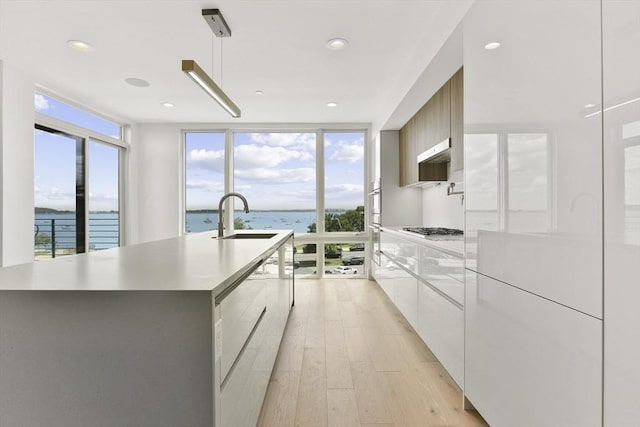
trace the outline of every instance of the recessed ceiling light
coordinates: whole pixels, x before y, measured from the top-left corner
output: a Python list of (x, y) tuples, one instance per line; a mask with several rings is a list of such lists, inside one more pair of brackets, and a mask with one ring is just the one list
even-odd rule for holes
[(89, 52), (94, 50), (94, 47), (90, 44), (86, 42), (79, 40), (67, 40), (67, 45), (71, 48), (77, 51), (84, 52)]
[(255, 93), (257, 95), (263, 95), (263, 91), (261, 90), (256, 90)]
[(340, 50), (345, 48), (348, 44), (348, 40), (341, 38), (335, 38), (328, 40), (326, 44), (326, 47), (331, 50)]
[(335, 102), (329, 102), (325, 105), (327, 105), (327, 107), (334, 108), (332, 107), (337, 107), (338, 104)]
[(125, 81), (128, 84), (137, 87), (149, 87), (150, 83), (147, 81), (142, 79), (136, 78), (126, 78)]
[(585, 105), (584, 104), (584, 108), (590, 108), (595, 107), (595, 104), (590, 103)]
[(165, 107), (170, 108), (174, 107), (174, 104), (169, 102), (164, 102), (160, 105), (163, 105)]
[(488, 43), (483, 47), (487, 50), (493, 50), (498, 48), (502, 45), (498, 42), (492, 42)]

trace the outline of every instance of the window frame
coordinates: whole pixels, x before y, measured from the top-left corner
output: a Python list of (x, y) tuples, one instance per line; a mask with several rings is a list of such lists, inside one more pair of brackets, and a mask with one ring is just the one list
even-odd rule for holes
[[(186, 234), (185, 225), (186, 207), (185, 203), (186, 167), (186, 134), (193, 132), (225, 132), (225, 164), (224, 183), (225, 193), (234, 191), (234, 134), (239, 133), (316, 133), (316, 233), (295, 233), (296, 246), (306, 244), (316, 244), (316, 274), (304, 275), (304, 277), (317, 278), (324, 278), (324, 258), (325, 244), (343, 243), (348, 242), (369, 244), (369, 206), (366, 198), (367, 184), (371, 179), (371, 169), (368, 162), (371, 157), (371, 146), (370, 142), (371, 128), (369, 124), (354, 123), (336, 124), (277, 124), (244, 124), (238, 127), (231, 124), (222, 124), (215, 126), (204, 124), (188, 126), (180, 130), (181, 150), (180, 193), (180, 207), (181, 235)], [(364, 138), (363, 179), (365, 215), (364, 231), (359, 232), (326, 232), (324, 224), (325, 205), (324, 138), (324, 133), (362, 133)], [(226, 210), (224, 220), (226, 225), (231, 225), (229, 232), (233, 232), (233, 212)], [(369, 269), (370, 261), (370, 251), (365, 249), (365, 278)]]
[[(89, 203), (90, 185), (88, 177), (90, 176), (89, 166), (90, 160), (89, 145), (92, 140), (118, 149), (118, 205), (119, 219), (118, 223), (119, 247), (128, 243), (126, 229), (126, 205), (127, 191), (126, 187), (127, 173), (126, 163), (130, 146), (125, 137), (130, 133), (129, 125), (124, 125), (120, 122), (114, 122), (120, 125), (120, 132), (122, 139), (113, 138), (109, 136), (38, 112), (34, 110), (34, 130), (40, 127), (64, 134), (83, 139), (84, 150), (84, 186), (85, 190), (84, 217), (84, 243), (85, 253), (89, 246)], [(45, 91), (36, 88), (36, 93), (41, 93), (78, 108), (85, 109), (60, 97), (51, 95)], [(97, 115), (94, 111), (86, 110), (92, 114)], [(112, 121), (114, 120), (101, 115), (100, 116)]]

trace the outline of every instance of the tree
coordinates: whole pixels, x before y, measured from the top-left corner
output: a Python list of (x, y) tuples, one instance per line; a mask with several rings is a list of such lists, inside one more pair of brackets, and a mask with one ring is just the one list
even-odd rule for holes
[[(346, 210), (343, 214), (327, 213), (325, 215), (325, 231), (330, 232), (349, 231), (353, 232), (356, 231), (364, 231), (364, 206), (357, 206), (355, 210)], [(308, 233), (314, 233), (317, 231), (317, 226), (315, 222), (308, 226)]]
[(252, 229), (252, 227), (248, 226), (246, 226), (245, 222), (240, 218), (234, 218), (234, 229), (237, 230)]
[(51, 236), (45, 233), (37, 233), (34, 238), (34, 242), (36, 246), (46, 246), (51, 244)]

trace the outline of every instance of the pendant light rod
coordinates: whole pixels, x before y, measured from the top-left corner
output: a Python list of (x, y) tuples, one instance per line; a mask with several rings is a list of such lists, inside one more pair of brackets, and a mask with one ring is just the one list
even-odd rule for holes
[(207, 74), (194, 60), (182, 60), (182, 71), (188, 76), (224, 108), (232, 117), (237, 118), (241, 117), (241, 111), (216, 83)]

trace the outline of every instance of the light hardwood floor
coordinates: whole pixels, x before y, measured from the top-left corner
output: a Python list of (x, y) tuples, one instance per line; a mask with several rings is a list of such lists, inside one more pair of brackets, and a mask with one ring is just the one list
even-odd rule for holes
[(263, 406), (258, 425), (266, 427), (297, 426), (465, 426), (487, 426), (476, 412), (462, 410), (462, 392), (375, 282), (362, 279), (328, 279), (318, 280), (296, 280), (295, 306), (292, 310)]

